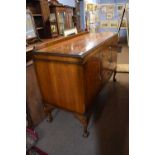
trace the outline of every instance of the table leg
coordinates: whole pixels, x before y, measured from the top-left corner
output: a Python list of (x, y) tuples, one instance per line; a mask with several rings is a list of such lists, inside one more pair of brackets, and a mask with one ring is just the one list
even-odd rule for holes
[(52, 111), (56, 108), (54, 106), (47, 104), (45, 104), (44, 107), (44, 112), (46, 113), (47, 117), (47, 121), (50, 122), (53, 120), (52, 113)]
[(88, 137), (89, 135), (89, 133), (87, 129), (89, 120), (89, 117), (84, 115), (75, 114), (75, 116), (80, 122), (83, 126), (83, 137)]

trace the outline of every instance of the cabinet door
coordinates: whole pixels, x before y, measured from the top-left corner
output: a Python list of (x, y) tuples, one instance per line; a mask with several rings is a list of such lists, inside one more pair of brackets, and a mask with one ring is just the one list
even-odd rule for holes
[(62, 35), (64, 31), (65, 27), (65, 12), (64, 11), (60, 11), (57, 13), (58, 19), (58, 24), (59, 30), (59, 34)]
[(69, 8), (66, 10), (66, 29), (70, 29), (74, 27), (73, 24), (73, 10)]
[(85, 83), (85, 88), (86, 94), (85, 92), (86, 98), (86, 105), (87, 103), (86, 107), (88, 108), (92, 104), (94, 99), (98, 93), (100, 91), (102, 82), (101, 75), (101, 68), (102, 62), (100, 58), (100, 53), (96, 53), (87, 60), (84, 65)]
[(70, 29), (74, 27), (73, 24), (73, 9), (69, 8), (66, 8), (65, 13), (65, 29)]

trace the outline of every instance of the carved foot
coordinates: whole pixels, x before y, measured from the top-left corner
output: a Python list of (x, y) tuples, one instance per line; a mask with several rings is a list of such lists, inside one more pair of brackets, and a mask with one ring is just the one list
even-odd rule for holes
[(83, 137), (86, 138), (89, 136), (89, 133), (86, 126), (86, 130), (84, 127)]
[(46, 113), (47, 117), (47, 122), (52, 122), (53, 118), (52, 116), (52, 112), (55, 108), (51, 105), (45, 105), (44, 108), (44, 112)]
[(52, 114), (50, 113), (48, 113), (47, 122), (52, 122), (53, 120)]
[(75, 114), (75, 116), (80, 122), (83, 126), (83, 137), (85, 137), (85, 138), (89, 136), (89, 133), (87, 129), (88, 125), (88, 122), (89, 120), (87, 116)]

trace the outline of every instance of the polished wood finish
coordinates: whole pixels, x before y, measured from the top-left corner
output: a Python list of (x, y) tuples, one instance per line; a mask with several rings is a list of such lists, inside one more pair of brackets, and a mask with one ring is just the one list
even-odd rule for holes
[(112, 32), (106, 32), (104, 33), (89, 33), (75, 37), (71, 39), (64, 40), (64, 41), (60, 43), (62, 44), (58, 44), (59, 42), (53, 46), (48, 46), (45, 48), (39, 50), (34, 54), (48, 54), (53, 56), (54, 55), (64, 56), (69, 57), (75, 57), (82, 58), (89, 54), (93, 54), (96, 50), (93, 50), (96, 48), (102, 45), (103, 43), (103, 47), (109, 47), (109, 46), (117, 41), (117, 34), (114, 35)]
[(85, 33), (82, 35), (78, 35), (72, 38), (61, 41), (61, 40), (55, 43), (48, 44), (48, 46), (33, 52), (34, 56), (35, 67), (38, 80), (44, 103), (45, 104), (60, 108), (65, 109), (72, 112), (76, 114), (82, 123), (84, 127), (84, 135), (87, 136), (87, 128), (89, 117), (86, 120), (86, 116), (89, 112), (94, 102), (93, 102), (96, 96), (111, 76), (116, 66), (116, 58), (117, 54), (115, 48), (114, 48), (117, 43), (118, 35), (111, 32), (106, 32), (104, 33), (93, 34), (89, 33)]

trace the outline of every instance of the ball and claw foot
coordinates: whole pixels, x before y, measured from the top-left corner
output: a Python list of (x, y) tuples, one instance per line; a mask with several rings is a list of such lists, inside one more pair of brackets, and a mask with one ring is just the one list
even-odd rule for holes
[(87, 129), (88, 123), (84, 124), (83, 137), (87, 138), (89, 135), (89, 133)]
[(83, 137), (86, 138), (89, 136), (89, 132), (87, 131), (83, 133)]
[(51, 114), (48, 114), (47, 122), (52, 122), (53, 118)]

